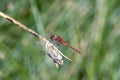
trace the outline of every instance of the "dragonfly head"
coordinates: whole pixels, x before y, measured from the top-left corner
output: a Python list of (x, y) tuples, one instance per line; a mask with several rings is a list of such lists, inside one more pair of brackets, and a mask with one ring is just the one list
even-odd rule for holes
[(50, 38), (52, 40), (56, 40), (56, 36), (55, 35), (51, 35)]

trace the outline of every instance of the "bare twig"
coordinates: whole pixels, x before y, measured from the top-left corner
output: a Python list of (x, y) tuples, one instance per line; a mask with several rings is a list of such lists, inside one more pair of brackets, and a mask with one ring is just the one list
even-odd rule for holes
[(30, 33), (41, 40), (45, 42), (48, 41), (46, 39), (41, 36), (37, 33), (30, 29), (26, 26), (22, 24), (14, 19), (5, 14), (1, 12), (0, 11), (0, 16), (2, 16), (4, 18), (17, 25), (26, 31)]
[(71, 61), (72, 61), (72, 60), (68, 58), (68, 57), (63, 54), (62, 53), (62, 52), (58, 50), (55, 46), (46, 39), (34, 31), (30, 29), (26, 26), (24, 25), (12, 18), (0, 11), (0, 16), (8, 20), (14, 24), (18, 25), (18, 27), (20, 27), (26, 31), (30, 33), (36, 37), (40, 40), (42, 40), (46, 45), (46, 51), (49, 57), (53, 59), (53, 60), (56, 65), (56, 67), (60, 67), (58, 66), (63, 64), (62, 56)]

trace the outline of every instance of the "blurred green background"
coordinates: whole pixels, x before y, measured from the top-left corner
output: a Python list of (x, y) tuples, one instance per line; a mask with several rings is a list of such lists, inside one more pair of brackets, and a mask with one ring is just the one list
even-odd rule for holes
[(69, 60), (64, 59), (64, 65), (57, 69), (56, 68), (52, 60), (45, 54), (44, 44), (39, 47), (32, 44), (38, 41), (40, 41), (32, 35), (15, 25), (0, 17), (0, 80), (120, 80), (120, 0), (0, 0), (0, 10), (24, 24), (33, 30), (37, 32), (49, 40), (49, 36), (48, 30), (63, 37), (64, 39), (77, 48), (82, 51), (82, 55), (77, 54), (76, 52), (64, 46), (60, 47), (61, 52), (62, 52), (73, 60), (73, 62), (67, 61)]

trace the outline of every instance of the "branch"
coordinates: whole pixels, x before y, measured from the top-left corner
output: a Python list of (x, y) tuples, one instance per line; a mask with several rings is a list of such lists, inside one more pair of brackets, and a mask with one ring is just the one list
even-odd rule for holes
[[(63, 61), (62, 56), (71, 61), (72, 61), (72, 60), (68, 58), (68, 57), (63, 54), (62, 53), (62, 52), (58, 50), (55, 46), (46, 39), (34, 31), (30, 29), (26, 26), (12, 18), (0, 11), (0, 16), (8, 20), (14, 24), (18, 25), (18, 27), (19, 27), (30, 33), (36, 37), (40, 40), (42, 40), (46, 45), (46, 51), (49, 57), (52, 58), (57, 68), (60, 67), (58, 66), (63, 64)], [(56, 57), (56, 55), (57, 55), (57, 56)]]
[(20, 27), (26, 31), (30, 33), (41, 40), (45, 42), (48, 41), (46, 39), (34, 31), (30, 29), (26, 26), (22, 24), (14, 19), (5, 14), (0, 11), (0, 16), (8, 20), (14, 24), (18, 25), (18, 27)]

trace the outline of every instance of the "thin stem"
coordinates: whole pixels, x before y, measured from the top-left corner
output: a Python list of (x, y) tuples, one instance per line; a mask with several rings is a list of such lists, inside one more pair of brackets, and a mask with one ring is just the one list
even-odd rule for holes
[[(61, 59), (63, 58), (59, 59), (59, 57), (59, 56), (63, 55), (62, 56), (71, 61), (72, 61), (72, 60), (63, 54), (62, 53), (62, 52), (58, 50), (60, 49), (58, 49), (51, 43), (46, 39), (34, 31), (30, 29), (26, 26), (24, 25), (12, 18), (0, 11), (0, 16), (8, 20), (14, 24), (18, 25), (20, 27), (26, 31), (30, 33), (36, 37), (40, 39), (38, 40), (43, 40), (41, 41), (45, 42), (46, 46), (46, 50), (48, 55), (51, 55), (56, 54), (54, 55), (59, 54), (59, 55), (58, 57), (54, 58), (55, 57), (50, 57), (54, 60), (56, 60), (56, 59), (57, 58), (57, 60), (61, 61), (63, 61)], [(57, 66), (55, 67), (58, 67), (60, 65), (57, 61)]]
[(48, 40), (47, 40), (43, 37), (34, 31), (30, 29), (26, 26), (12, 18), (0, 11), (0, 16), (8, 20), (14, 24), (18, 25), (18, 27), (20, 27), (26, 31), (32, 34), (33, 35), (46, 43)]

